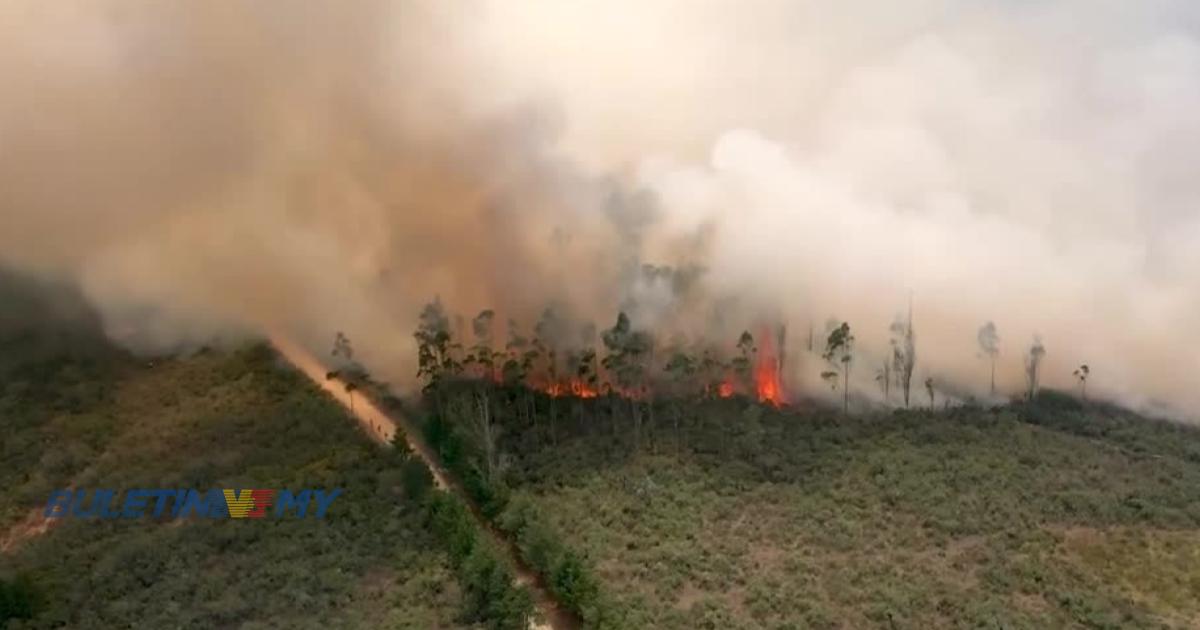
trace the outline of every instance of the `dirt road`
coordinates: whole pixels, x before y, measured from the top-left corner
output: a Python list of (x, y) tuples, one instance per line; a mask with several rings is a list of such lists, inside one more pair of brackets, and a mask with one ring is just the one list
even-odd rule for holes
[[(401, 430), (412, 451), (422, 459), (432, 473), (436, 487), (454, 492), (471, 504), (462, 491), (438, 465), (437, 460), (422, 441), (416, 439), (415, 427), (407, 426), (403, 418), (392, 418), (364, 396), (347, 392), (344, 383), (336, 378), (326, 379), (329, 369), (310, 353), (282, 336), (272, 335), (270, 341), (280, 354), (321, 388), (349, 409), (366, 432), (375, 440), (390, 447), (397, 430)], [(536, 574), (527, 568), (521, 560), (513, 543), (501, 535), (474, 510), (478, 526), (494, 539), (500, 549), (505, 550), (515, 570), (518, 583), (530, 589), (542, 621), (531, 621), (530, 630), (573, 630), (577, 624), (558, 608), (557, 604), (541, 584)]]

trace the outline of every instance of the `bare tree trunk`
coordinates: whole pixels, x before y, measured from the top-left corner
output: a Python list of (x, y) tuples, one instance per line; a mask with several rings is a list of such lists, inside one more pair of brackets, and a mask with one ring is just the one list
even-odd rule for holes
[(1031, 403), (1036, 395), (1038, 387), (1038, 367), (1036, 363), (1032, 363), (1029, 369), (1029, 384), (1028, 399)]
[(992, 356), (991, 361), (991, 384), (990, 393), (993, 398), (996, 392), (995, 381), (995, 358), (996, 357)]
[(885, 394), (885, 404), (890, 407), (890, 392), (891, 376), (889, 364), (885, 360), (883, 374)]
[(526, 411), (532, 423), (534, 439), (535, 443), (540, 443), (539, 426), (536, 411), (536, 401), (531, 393), (526, 391), (525, 397)]
[(610, 423), (613, 437), (615, 438), (618, 436), (617, 417), (617, 400), (611, 392), (608, 395), (609, 408), (610, 414)]
[(634, 448), (635, 452), (640, 452), (641, 446), (641, 420), (639, 411), (637, 401), (630, 397), (630, 408), (633, 422), (634, 442)]
[(848, 385), (849, 371), (849, 366), (847, 365), (843, 372), (844, 378), (844, 415), (848, 415), (848, 396), (849, 392)]
[(485, 453), (485, 472), (489, 481), (494, 480), (495, 464), (495, 439), (489, 398), (485, 390), (481, 388), (475, 390), (475, 399), (479, 432), (482, 439)]

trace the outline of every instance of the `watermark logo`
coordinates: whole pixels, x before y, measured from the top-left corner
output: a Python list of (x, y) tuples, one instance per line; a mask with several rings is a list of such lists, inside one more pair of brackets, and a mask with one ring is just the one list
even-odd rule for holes
[(324, 518), (332, 503), (344, 490), (339, 488), (330, 490), (304, 489), (298, 491), (269, 489), (210, 489), (206, 491), (191, 489), (132, 489), (122, 493), (109, 489), (61, 489), (52, 492), (44, 510), (45, 518), (91, 518), (110, 519), (121, 518), (132, 519), (145, 517), (160, 518), (178, 518), (193, 517), (249, 519), (270, 518)]

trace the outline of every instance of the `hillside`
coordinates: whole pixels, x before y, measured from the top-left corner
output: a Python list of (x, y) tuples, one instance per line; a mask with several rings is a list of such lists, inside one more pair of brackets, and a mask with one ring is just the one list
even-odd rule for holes
[[(425, 437), (497, 530), (508, 536), (558, 599), (594, 628), (1200, 628), (1200, 431), (1048, 391), (1032, 404), (882, 412), (850, 417), (820, 407), (778, 408), (741, 397), (644, 402), (644, 426), (630, 418), (634, 402), (613, 396), (554, 397), (518, 386), (457, 382), (438, 386), (438, 400), (397, 402), (372, 384), (361, 394), (425, 422)], [(10, 621), (10, 627), (452, 628), (487, 619), (492, 627), (520, 626), (522, 599), (472, 527), (466, 507), (410, 500), (415, 461), (372, 443), (343, 408), (263, 345), (141, 361), (106, 343), (85, 309), (64, 309), (59, 296), (0, 323), (0, 484), (0, 581), (36, 608), (32, 619)], [(347, 488), (324, 519), (63, 519), (45, 523), (40, 510), (56, 488)], [(467, 400), (487, 390), (495, 416), (490, 460)], [(70, 313), (61, 320), (37, 314)]]
[[(33, 582), (37, 612), (32, 620), (9, 622), (12, 628), (213, 628), (457, 628), (463, 603), (452, 569), (421, 514), (400, 496), (397, 456), (371, 443), (342, 408), (277, 359), (264, 345), (231, 352), (208, 351), (172, 359), (138, 361), (83, 332), (77, 320), (62, 326), (21, 327), (10, 321), (0, 340), (0, 355), (5, 357), (0, 376), (0, 532), (0, 580)], [(56, 519), (45, 529), (40, 514), (52, 490), (62, 488), (346, 488), (323, 520), (290, 518), (235, 521), (231, 519)]]
[(688, 406), (679, 449), (667, 427), (648, 431), (659, 438), (634, 456), (626, 429), (575, 435), (553, 446), (524, 432), (508, 437), (516, 458), (506, 475), (518, 502), (527, 502), (595, 566), (604, 585), (629, 613), (630, 628), (1200, 628), (1200, 433), (1102, 405), (1083, 406), (1067, 396), (1047, 392), (1037, 403), (992, 409), (963, 408), (937, 413), (901, 411), (852, 419), (821, 410), (781, 411), (746, 401), (714, 401)]

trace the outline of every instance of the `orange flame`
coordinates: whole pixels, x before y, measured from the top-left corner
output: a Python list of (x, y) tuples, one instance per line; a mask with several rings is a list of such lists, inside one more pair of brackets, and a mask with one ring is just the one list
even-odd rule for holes
[(599, 395), (597, 391), (586, 383), (577, 379), (572, 379), (570, 383), (570, 392), (575, 396), (582, 398), (595, 398)]
[(730, 398), (734, 393), (734, 384), (727, 378), (719, 384), (717, 393), (720, 398)]
[(572, 379), (566, 383), (554, 383), (544, 388), (545, 392), (552, 397), (571, 396), (588, 399), (597, 397), (598, 393), (595, 388), (578, 379)]
[(755, 387), (758, 399), (762, 402), (769, 402), (777, 407), (786, 402), (780, 376), (780, 362), (777, 350), (774, 346), (774, 340), (770, 330), (764, 330), (758, 342), (758, 351), (753, 374)]

